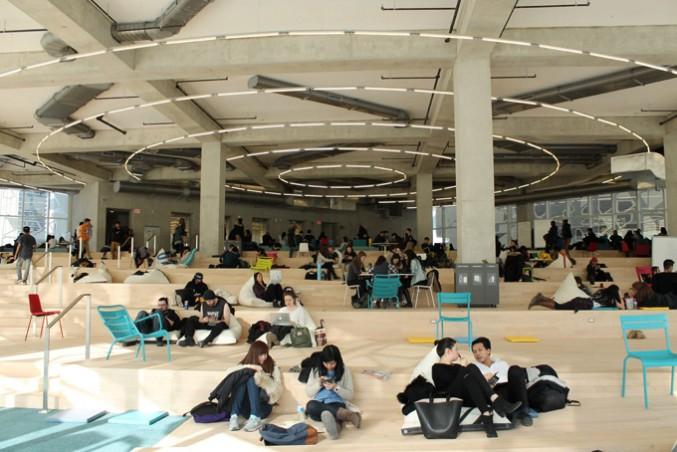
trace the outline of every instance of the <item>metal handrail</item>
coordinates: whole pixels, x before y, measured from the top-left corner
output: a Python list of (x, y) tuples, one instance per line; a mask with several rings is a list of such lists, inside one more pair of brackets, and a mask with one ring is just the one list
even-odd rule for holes
[(33, 265), (35, 265), (43, 259), (50, 253), (48, 252), (46, 252), (42, 254), (42, 255), (32, 262)]
[(85, 359), (90, 360), (91, 334), (91, 294), (85, 293), (78, 296), (51, 321), (46, 325), (45, 340), (45, 345), (43, 359), (43, 411), (48, 411), (49, 377), (49, 365), (50, 343), (50, 338), (51, 328), (54, 326), (80, 302), (83, 298), (87, 297), (85, 313)]
[(121, 249), (129, 242), (132, 237), (130, 236), (126, 238), (125, 241), (121, 244), (119, 248)]
[(37, 286), (48, 277), (55, 271), (60, 268), (64, 268), (60, 265), (54, 267), (46, 273), (42, 275), (38, 281), (33, 283), (34, 286)]

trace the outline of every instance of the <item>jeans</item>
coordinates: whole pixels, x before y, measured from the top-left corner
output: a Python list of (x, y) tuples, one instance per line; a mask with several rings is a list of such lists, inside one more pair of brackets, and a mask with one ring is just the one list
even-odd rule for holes
[(17, 280), (23, 281), (25, 283), (27, 280), (29, 275), (31, 260), (31, 258), (27, 258), (17, 257), (16, 262), (17, 276)]
[(337, 416), (338, 409), (347, 407), (344, 403), (336, 403), (326, 404), (322, 402), (316, 400), (312, 400), (307, 403), (306, 408), (306, 414), (312, 419), (316, 421), (321, 421), (321, 416), (322, 412), (327, 411), (331, 412), (335, 419)]
[(261, 400), (261, 389), (256, 385), (253, 375), (245, 381), (247, 382), (242, 383), (235, 388), (232, 394), (232, 401), (231, 416), (236, 415), (244, 417), (249, 417), (249, 415), (253, 415), (263, 419), (269, 417), (272, 411), (272, 406)]
[(225, 323), (221, 322), (211, 325), (204, 323), (200, 323), (198, 317), (194, 316), (187, 319), (185, 325), (183, 335), (187, 338), (193, 338), (194, 334), (197, 329), (211, 330), (210, 334), (207, 337), (204, 341), (206, 343), (211, 343), (220, 333), (229, 328)]

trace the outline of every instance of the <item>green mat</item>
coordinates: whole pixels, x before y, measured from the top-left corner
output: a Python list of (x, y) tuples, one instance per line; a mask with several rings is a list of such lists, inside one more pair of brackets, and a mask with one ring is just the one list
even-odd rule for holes
[(66, 451), (70, 452), (84, 451), (126, 452), (138, 447), (147, 447), (155, 444), (183, 423), (187, 419), (179, 416), (169, 416), (149, 426), (121, 424), (113, 424), (106, 422), (115, 415), (109, 414), (89, 424), (56, 424), (48, 422), (48, 418), (58, 410), (52, 410), (43, 414), (34, 409), (18, 408), (0, 409), (0, 451), (42, 451), (57, 452)]

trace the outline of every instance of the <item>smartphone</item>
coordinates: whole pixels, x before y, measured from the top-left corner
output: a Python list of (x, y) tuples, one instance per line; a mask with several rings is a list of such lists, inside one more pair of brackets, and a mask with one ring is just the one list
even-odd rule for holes
[(494, 386), (498, 382), (499, 378), (496, 372), (488, 381), (488, 383), (490, 386)]

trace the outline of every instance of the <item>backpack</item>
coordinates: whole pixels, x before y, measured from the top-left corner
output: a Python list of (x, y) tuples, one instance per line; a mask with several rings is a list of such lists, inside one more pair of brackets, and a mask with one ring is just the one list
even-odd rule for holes
[(527, 393), (528, 397), (529, 406), (535, 410), (541, 412), (546, 412), (561, 409), (569, 405), (576, 406), (580, 406), (580, 402), (568, 399), (569, 392), (570, 390), (563, 381), (556, 377), (551, 375), (546, 375), (538, 378), (536, 382), (530, 386)]
[(265, 445), (313, 445), (318, 443), (318, 431), (313, 427), (305, 423), (297, 423), (288, 428), (283, 428), (273, 424), (264, 424), (259, 431), (261, 436), (260, 441), (263, 441)]
[(228, 414), (225, 411), (219, 412), (217, 403), (207, 401), (199, 404), (194, 407), (188, 412), (183, 415), (184, 416), (190, 414), (196, 423), (209, 423), (225, 421), (229, 418)]
[(250, 330), (249, 328), (248, 334), (247, 343), (254, 343), (259, 337), (268, 332), (272, 330), (272, 325), (268, 322), (261, 320), (251, 325)]

